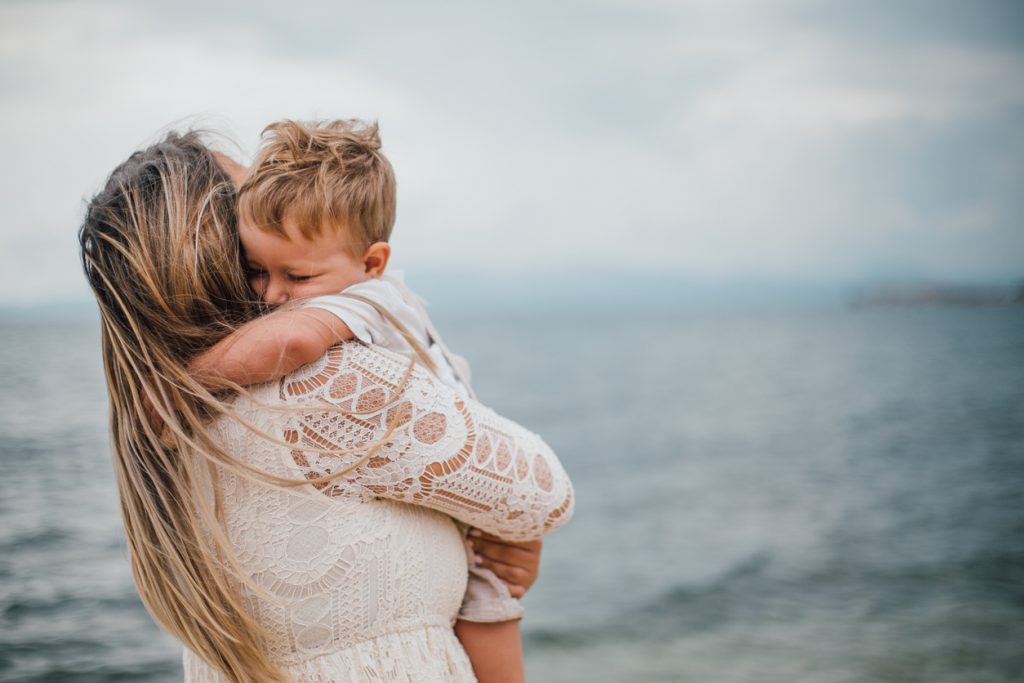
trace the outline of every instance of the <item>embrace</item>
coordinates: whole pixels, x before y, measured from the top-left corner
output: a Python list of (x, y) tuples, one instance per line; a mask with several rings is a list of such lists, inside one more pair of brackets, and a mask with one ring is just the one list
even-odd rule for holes
[(285, 121), (269, 126), (251, 169), (210, 148), (199, 133), (171, 134), (119, 165), (89, 204), (79, 235), (84, 271), (99, 305), (115, 467), (133, 574), (141, 599), (157, 621), (184, 644), (185, 679), (190, 683), (390, 681), (522, 681), (519, 599), (537, 577), (541, 536), (567, 522), (573, 511), (573, 487), (557, 458), (541, 438), (476, 401), (465, 361), (449, 351), (417, 298), (388, 267), (396, 200), (394, 173), (380, 149), (377, 127), (356, 121), (305, 123)]

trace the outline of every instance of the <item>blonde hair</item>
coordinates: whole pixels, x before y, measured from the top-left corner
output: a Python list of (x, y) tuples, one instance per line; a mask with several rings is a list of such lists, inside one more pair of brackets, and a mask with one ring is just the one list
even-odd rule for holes
[[(202, 518), (211, 516), (203, 485), (205, 461), (185, 445), (195, 439), (211, 453), (221, 452), (204, 430), (212, 407), (186, 369), (187, 360), (255, 315), (249, 291), (239, 269), (236, 240), (224, 237), (235, 234), (235, 189), (197, 133), (170, 134), (163, 141), (135, 154), (113, 171), (104, 188), (91, 200), (79, 236), (83, 266), (100, 308), (103, 358), (108, 388), (114, 463), (134, 580), (144, 604), (157, 621), (233, 682), (286, 680), (266, 654), (261, 627), (244, 610), (240, 594), (225, 568), (224, 542)], [(150, 406), (169, 425), (162, 438), (146, 415)]]
[[(237, 236), (235, 188), (198, 132), (168, 135), (164, 140), (135, 154), (113, 171), (104, 188), (90, 202), (79, 235), (83, 267), (100, 309), (103, 359), (108, 389), (114, 463), (133, 576), (142, 601), (156, 620), (232, 683), (251, 683), (288, 680), (286, 675), (268, 655), (266, 630), (246, 609), (240, 586), (261, 591), (239, 564), (223, 526), (218, 474), (221, 467), (272, 486), (305, 486), (310, 481), (273, 476), (238, 461), (211, 435), (207, 425), (214, 416), (233, 414), (228, 405), (207, 390), (188, 373), (188, 360), (260, 313), (242, 273)], [(315, 482), (320, 488), (356, 468), (380, 451), (397, 427), (400, 410), (377, 442), (359, 450), (321, 449), (322, 453), (359, 456), (350, 464)], [(391, 401), (397, 402), (414, 368), (411, 362)], [(289, 446), (282, 437), (265, 434), (239, 419), (248, 428), (279, 445)], [(229, 389), (244, 393), (242, 388), (226, 382)]]
[(392, 166), (382, 153), (378, 125), (354, 120), (339, 120), (307, 123), (287, 120), (269, 125), (263, 132), (264, 141), (254, 161), (249, 175), (239, 192), (239, 216), (258, 228), (286, 238), (283, 221), (289, 217), (295, 220), (302, 235), (309, 240), (318, 236), (326, 229), (345, 230), (351, 240), (350, 252), (358, 257), (374, 242), (388, 242), (395, 220), (396, 184)]

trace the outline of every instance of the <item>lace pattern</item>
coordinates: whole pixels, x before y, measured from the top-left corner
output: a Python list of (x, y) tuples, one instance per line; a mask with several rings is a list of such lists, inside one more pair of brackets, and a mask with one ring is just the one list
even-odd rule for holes
[[(462, 521), (511, 541), (535, 539), (568, 520), (573, 503), (570, 481), (550, 448), (536, 435), (478, 403), (466, 401), (419, 370), (414, 371), (402, 395), (398, 388), (407, 367), (403, 357), (381, 351), (369, 360), (354, 352), (353, 343), (333, 347), (320, 363), (307, 367), (301, 374), (281, 383), (280, 398), (287, 404), (308, 406), (312, 410), (292, 416), (284, 438), (295, 445), (291, 457), (312, 482), (355, 462), (355, 456), (341, 456), (318, 451), (366, 449), (391, 426), (397, 426), (385, 447), (349, 476), (324, 484), (321, 490), (330, 496), (384, 497), (436, 509)], [(316, 412), (316, 405), (324, 405), (324, 412)]]
[[(451, 630), (466, 590), (467, 566), (463, 538), (452, 518), (513, 540), (534, 538), (567, 521), (572, 511), (572, 489), (559, 461), (539, 437), (470, 400), (465, 400), (424, 371), (414, 370), (403, 388), (407, 359), (354, 341), (332, 348), (321, 360), (276, 383), (254, 388), (251, 397), (238, 397), (234, 407), (244, 421), (286, 443), (270, 443), (235, 420), (223, 417), (212, 425), (216, 437), (241, 460), (273, 475), (310, 480), (310, 486), (276, 488), (224, 470), (218, 478), (227, 532), (241, 564), (260, 589), (243, 591), (250, 610), (268, 629), (270, 654), (298, 681), (474, 681), (469, 661)], [(325, 484), (318, 480), (356, 461), (359, 454), (323, 454), (316, 449), (360, 450), (381, 440), (390, 423), (397, 426), (374, 456), (344, 476)], [(186, 682), (220, 681), (216, 672), (191, 653), (186, 653)]]

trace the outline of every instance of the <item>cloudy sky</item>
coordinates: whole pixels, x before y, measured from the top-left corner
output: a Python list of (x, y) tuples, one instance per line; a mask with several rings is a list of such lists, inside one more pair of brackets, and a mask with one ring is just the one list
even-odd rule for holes
[(263, 125), (278, 118), (355, 117), (377, 119), (400, 181), (399, 215), (394, 242), (397, 263), (408, 271), (519, 274), (586, 271), (616, 278), (657, 272), (713, 281), (849, 282), (881, 277), (987, 280), (1024, 276), (1024, 4), (980, 1), (680, 1), (319, 3), (302, 0), (268, 4), (183, 0), (164, 3), (34, 0), (0, 5), (0, 305), (85, 298), (74, 236), (86, 200), (118, 161), (168, 128), (197, 125), (227, 132), (250, 155)]

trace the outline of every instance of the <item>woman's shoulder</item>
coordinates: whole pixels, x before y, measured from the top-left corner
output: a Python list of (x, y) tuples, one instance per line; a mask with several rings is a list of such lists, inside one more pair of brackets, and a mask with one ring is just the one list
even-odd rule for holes
[(369, 345), (357, 340), (349, 340), (337, 344), (328, 349), (319, 359), (290, 373), (276, 384), (276, 400), (286, 403), (291, 403), (318, 396), (333, 403), (360, 387), (365, 391), (376, 389), (388, 394), (403, 393), (413, 389), (425, 394), (442, 395), (451, 391), (433, 379), (431, 374), (402, 354), (374, 345)]

